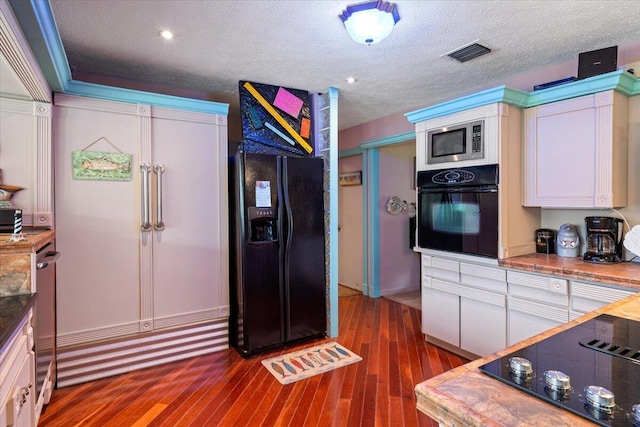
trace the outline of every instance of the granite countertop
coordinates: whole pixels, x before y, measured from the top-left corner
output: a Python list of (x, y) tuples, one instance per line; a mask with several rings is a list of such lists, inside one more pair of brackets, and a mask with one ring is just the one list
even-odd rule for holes
[(640, 293), (640, 263), (625, 262), (610, 264), (600, 264), (585, 262), (580, 258), (570, 258), (535, 253), (521, 256), (499, 260), (499, 266), (537, 273), (546, 274), (564, 278), (603, 283), (637, 289)]
[(0, 254), (14, 254), (36, 252), (48, 243), (55, 239), (55, 230), (49, 230), (25, 228), (24, 231), (27, 241), (13, 242), (8, 242), (7, 239), (11, 237), (12, 233), (0, 233)]
[(640, 293), (596, 310), (577, 319), (557, 327), (488, 356), (474, 361), (418, 384), (415, 389), (418, 409), (445, 426), (563, 426), (594, 426), (592, 422), (536, 398), (498, 381), (480, 372), (479, 366), (584, 322), (601, 314), (608, 314), (640, 321)]
[(0, 297), (0, 349), (3, 349), (7, 341), (28, 311), (32, 306), (36, 299), (35, 294), (20, 294), (18, 295)]

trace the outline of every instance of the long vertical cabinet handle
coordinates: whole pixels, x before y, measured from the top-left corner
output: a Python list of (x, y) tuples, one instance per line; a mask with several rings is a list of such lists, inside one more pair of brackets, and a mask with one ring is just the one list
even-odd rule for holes
[(140, 165), (140, 169), (142, 177), (141, 181), (142, 185), (142, 199), (141, 203), (142, 207), (142, 222), (140, 227), (141, 231), (146, 232), (151, 232), (150, 215), (150, 188), (149, 190), (150, 182), (150, 176), (151, 166), (147, 163), (143, 163)]
[(158, 163), (153, 166), (153, 170), (156, 175), (156, 220), (154, 223), (154, 231), (160, 231), (164, 230), (164, 227), (162, 209), (163, 205), (162, 200), (162, 175), (165, 168), (163, 164)]

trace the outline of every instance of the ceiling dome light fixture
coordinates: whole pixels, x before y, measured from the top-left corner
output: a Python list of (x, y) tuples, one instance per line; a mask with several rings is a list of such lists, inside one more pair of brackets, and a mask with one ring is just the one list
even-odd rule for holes
[(343, 22), (347, 31), (355, 42), (368, 45), (375, 44), (381, 41), (389, 35), (394, 26), (400, 19), (396, 5), (382, 0), (371, 1), (349, 6), (339, 16)]

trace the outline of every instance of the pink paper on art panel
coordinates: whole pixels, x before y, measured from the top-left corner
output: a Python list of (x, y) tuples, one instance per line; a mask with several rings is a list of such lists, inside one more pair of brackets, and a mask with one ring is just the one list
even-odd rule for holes
[(302, 100), (286, 90), (282, 88), (279, 88), (274, 101), (273, 105), (277, 107), (286, 113), (293, 117), (297, 119), (303, 105), (303, 101)]

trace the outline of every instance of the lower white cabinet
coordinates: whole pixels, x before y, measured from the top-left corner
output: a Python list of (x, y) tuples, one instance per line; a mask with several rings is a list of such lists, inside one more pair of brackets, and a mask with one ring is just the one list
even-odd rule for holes
[(422, 332), (428, 336), (444, 342), (467, 353), (481, 356), (492, 353), (506, 346), (506, 286), (503, 269), (483, 266), (423, 255), (422, 292)]
[(474, 354), (483, 356), (494, 352), (506, 347), (506, 296), (463, 287), (460, 299), (460, 347), (464, 350)]
[(31, 326), (31, 311), (20, 324), (13, 336), (8, 341), (6, 346), (0, 354), (0, 427), (31, 427), (36, 424), (35, 407), (35, 359), (33, 351), (33, 330)]
[(605, 305), (635, 294), (633, 290), (614, 287), (609, 285), (568, 280), (560, 277), (533, 273), (487, 265), (486, 261), (479, 260), (477, 264), (462, 256), (459, 261), (452, 256), (442, 258), (422, 253), (422, 332), (433, 341), (447, 344), (449, 350), (458, 351), (464, 356), (475, 355), (484, 356), (558, 326)]
[(422, 294), (422, 331), (423, 333), (448, 343), (456, 347), (460, 347), (460, 305), (457, 285), (435, 279), (427, 278), (427, 280), (423, 279)]
[(508, 291), (508, 345), (512, 345), (518, 342), (531, 337), (554, 327), (569, 322), (569, 289), (567, 280), (550, 276), (513, 271), (507, 271)]

